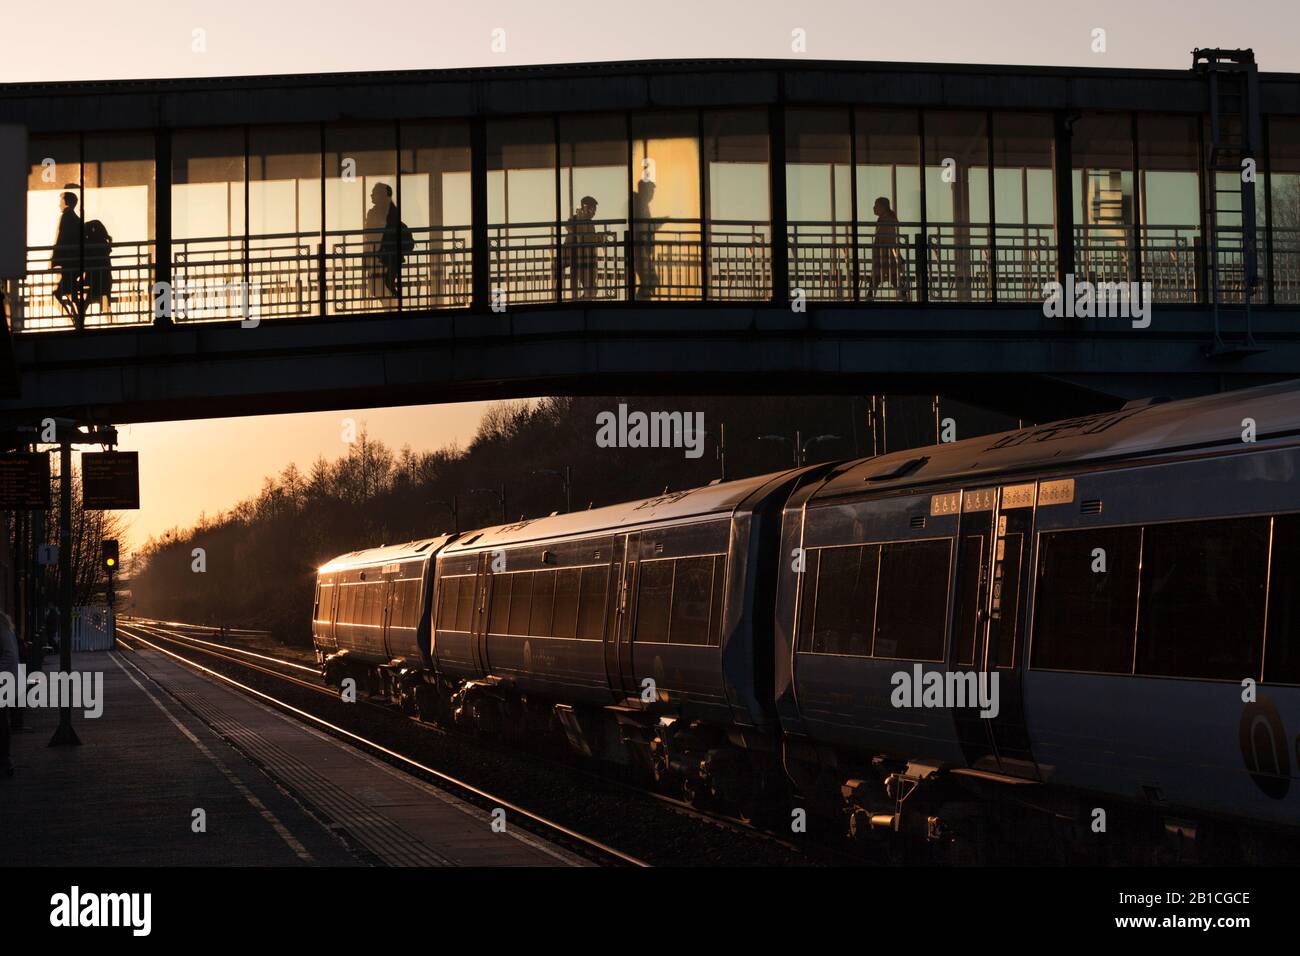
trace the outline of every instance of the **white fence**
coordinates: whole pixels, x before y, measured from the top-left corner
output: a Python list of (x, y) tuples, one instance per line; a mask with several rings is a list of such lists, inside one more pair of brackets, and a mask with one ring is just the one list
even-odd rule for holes
[(74, 608), (72, 627), (72, 650), (77, 651), (110, 650), (114, 644), (115, 622), (113, 613), (103, 606), (86, 606)]

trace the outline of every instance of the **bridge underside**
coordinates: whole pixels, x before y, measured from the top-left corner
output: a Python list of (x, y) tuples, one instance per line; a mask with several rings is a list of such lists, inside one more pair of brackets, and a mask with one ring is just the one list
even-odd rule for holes
[(770, 307), (710, 307), (557, 308), (488, 313), (374, 315), (328, 321), (268, 322), (246, 329), (235, 323), (105, 330), (98, 333), (19, 336), (13, 341), (21, 396), (0, 404), (0, 417), (17, 424), (52, 414), (113, 423), (222, 417), (550, 394), (723, 394), (940, 393), (1038, 422), (1110, 408), (1131, 399), (1158, 395), (1176, 398), (1300, 376), (1299, 311), (1259, 309), (1251, 318), (1255, 346), (1248, 349), (1241, 312), (1220, 314), (1224, 347), (1214, 354), (1214, 316), (1207, 308), (1156, 309), (1149, 328), (1135, 330), (1127, 319), (1053, 320), (1044, 317), (1040, 308), (897, 308), (815, 307), (801, 313)]

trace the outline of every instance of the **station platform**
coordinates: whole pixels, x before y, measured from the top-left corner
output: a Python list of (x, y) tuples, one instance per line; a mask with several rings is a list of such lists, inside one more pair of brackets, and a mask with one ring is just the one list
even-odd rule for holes
[(518, 828), (493, 832), (488, 813), (152, 650), (74, 653), (74, 671), (103, 673), (103, 715), (92, 720), (73, 710), (73, 724), (82, 746), (48, 747), (59, 718), (57, 708), (24, 709), (24, 729), (12, 733), (15, 777), (0, 776), (0, 866), (582, 866), (587, 861)]

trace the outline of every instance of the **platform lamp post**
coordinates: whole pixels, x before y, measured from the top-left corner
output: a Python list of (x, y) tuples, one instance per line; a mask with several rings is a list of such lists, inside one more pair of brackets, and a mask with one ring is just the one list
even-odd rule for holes
[(115, 599), (114, 576), (118, 568), (119, 562), (119, 547), (117, 539), (103, 539), (101, 543), (101, 565), (106, 574), (106, 598), (108, 617), (108, 623), (110, 630), (110, 645), (116, 647)]
[[(75, 423), (65, 419), (55, 420), (60, 462), (59, 474), (60, 490), (59, 526), (60, 646), (60, 672), (66, 675), (72, 672), (71, 652), (72, 606), (74, 595), (72, 573), (71, 506), (72, 439), (76, 430)], [(60, 705), (59, 723), (50, 741), (50, 746), (79, 745), (81, 741), (72, 726), (70, 701), (66, 694)]]

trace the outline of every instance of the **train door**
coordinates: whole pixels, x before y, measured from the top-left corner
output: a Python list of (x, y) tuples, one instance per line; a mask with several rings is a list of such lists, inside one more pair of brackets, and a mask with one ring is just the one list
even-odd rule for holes
[(975, 673), (992, 706), (970, 706), (953, 710), (958, 738), (970, 768), (1036, 779), (1038, 774), (1029, 749), (1025, 727), (1022, 688), (1017, 660), (1023, 641), (1023, 607), (1025, 563), (1033, 512), (1033, 484), (1003, 488), (984, 488), (964, 491), (959, 533), (956, 592), (951, 654), (952, 670), (962, 673)]
[(491, 568), (492, 552), (482, 552), (478, 557), (475, 572), (475, 585), (473, 605), (471, 611), (470, 636), (473, 659), (483, 675), (490, 674), (490, 664), (487, 645), (488, 613), (492, 581)]
[(607, 592), (607, 596), (604, 650), (607, 681), (611, 694), (615, 700), (623, 700), (623, 681), (620, 657), (622, 644), (622, 630), (625, 617), (624, 608), (624, 555), (626, 551), (625, 536), (616, 536), (612, 539)]
[(393, 619), (393, 606), (396, 584), (391, 576), (383, 580), (380, 626), (381, 646), (384, 650), (385, 655), (391, 660), (395, 656), (393, 652), (393, 642), (391, 636), (391, 627)]
[(619, 685), (615, 688), (616, 696), (625, 697), (635, 696), (638, 692), (632, 661), (632, 642), (634, 637), (636, 605), (636, 589), (639, 566), (640, 533), (633, 533), (624, 536), (622, 573), (618, 594), (617, 656), (618, 662)]

